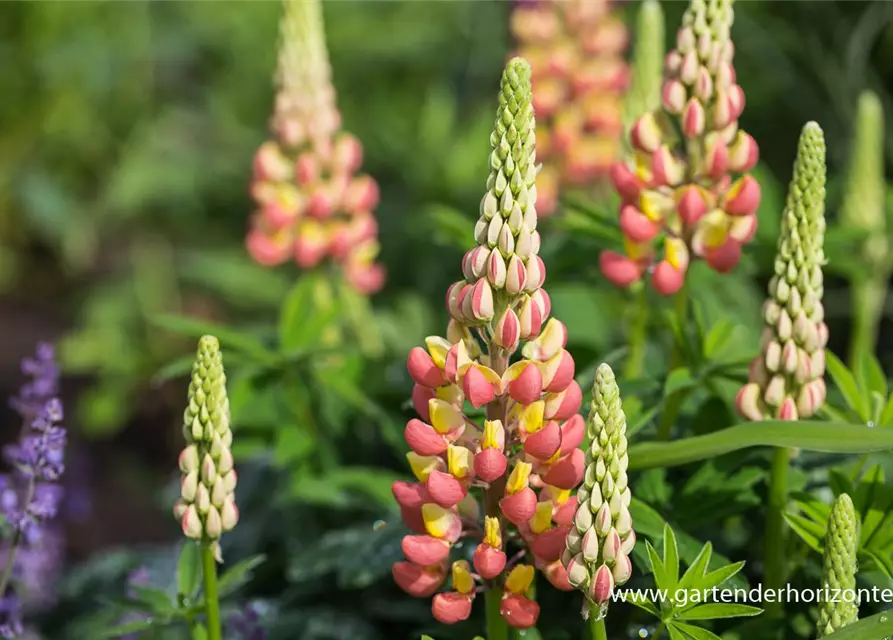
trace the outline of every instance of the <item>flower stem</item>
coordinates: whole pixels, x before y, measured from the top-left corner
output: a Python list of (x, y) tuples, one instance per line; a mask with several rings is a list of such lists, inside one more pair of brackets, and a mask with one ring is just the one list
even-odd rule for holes
[(607, 636), (605, 622), (605, 618), (601, 616), (597, 606), (593, 605), (590, 616), (589, 627), (591, 640), (607, 640)]
[(486, 636), (487, 640), (508, 640), (509, 636), (509, 630), (507, 624), (501, 615), (500, 610), (502, 595), (503, 593), (502, 588), (494, 585), (485, 591), (486, 617)]
[(636, 379), (641, 377), (643, 371), (649, 312), (647, 301), (647, 288), (643, 286), (637, 295), (634, 305), (634, 317), (628, 340), (628, 353), (624, 375), (628, 379)]
[[(772, 457), (765, 539), (764, 585), (767, 590), (781, 588), (785, 579), (785, 524), (783, 515), (787, 500), (787, 488), (790, 459), (790, 450), (786, 448), (775, 448)], [(766, 613), (771, 616), (778, 616), (781, 612), (781, 602), (769, 599), (765, 604)]]
[[(486, 592), (486, 640), (509, 640), (509, 629), (499, 610), (504, 589), (492, 581)], [(505, 475), (492, 482), (484, 492), (484, 505), (486, 515), (498, 519), (500, 523), (501, 537), (505, 538), (504, 523), (499, 503), (504, 494), (507, 479)], [(494, 345), (491, 340), (488, 351), (491, 355), (490, 366), (500, 378), (508, 367), (508, 354)], [(500, 420), (503, 424), (507, 424), (507, 408), (505, 400), (501, 398), (492, 402), (487, 408), (487, 420)]]
[(203, 567), (207, 630), (208, 634), (208, 640), (222, 640), (222, 633), (217, 585), (217, 574), (216, 561), (211, 543), (203, 542), (201, 549)]
[[(686, 390), (679, 390), (670, 395), (667, 400), (658, 425), (658, 440), (664, 440), (669, 439), (683, 401), (687, 393)], [(687, 287), (683, 286), (676, 295), (674, 301), (674, 307), (680, 333), (684, 335), (688, 314), (688, 302)], [(681, 334), (679, 340), (675, 340), (670, 369), (671, 372), (684, 364), (684, 355), (681, 343)]]
[(658, 640), (665, 626), (664, 623), (660, 623), (652, 635), (650, 640)]

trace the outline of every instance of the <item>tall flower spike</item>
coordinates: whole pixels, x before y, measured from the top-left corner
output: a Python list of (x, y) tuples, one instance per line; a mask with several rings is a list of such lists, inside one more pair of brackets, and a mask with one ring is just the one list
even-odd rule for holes
[(817, 637), (824, 637), (858, 620), (858, 601), (847, 602), (846, 593), (856, 593), (857, 554), (859, 538), (857, 514), (850, 496), (844, 493), (838, 496), (832, 506), (825, 542), (821, 599), (817, 627)]
[(856, 357), (860, 352), (874, 353), (887, 292), (887, 284), (891, 269), (889, 245), (887, 237), (885, 207), (884, 148), (884, 117), (883, 108), (876, 94), (866, 91), (859, 98), (844, 198), (840, 213), (841, 223), (847, 227), (865, 231), (868, 235), (863, 245), (861, 256), (868, 269), (867, 274), (862, 272), (851, 280), (853, 329), (849, 361), (852, 368), (857, 366)]
[(327, 260), (337, 265), (350, 285), (360, 293), (373, 294), (383, 286), (385, 276), (383, 267), (375, 261), (378, 253), (377, 226), (373, 211), (378, 201), (378, 186), (370, 176), (357, 173), (362, 163), (362, 146), (355, 137), (341, 130), (341, 120), (332, 83), (320, 0), (285, 0), (282, 20), (275, 110), (271, 123), (273, 138), (264, 143), (256, 153), (251, 192), (257, 206), (246, 241), (247, 249), (255, 261), (264, 266), (278, 265), (292, 258), (302, 269), (311, 269)]
[(179, 466), (181, 473), (181, 494), (174, 506), (175, 517), (180, 521), (184, 535), (189, 538), (213, 543), (216, 557), (221, 562), (219, 542), (221, 535), (235, 526), (238, 520), (238, 511), (235, 500), (236, 475), (231, 451), (232, 439), (229, 404), (226, 389), (226, 381), (218, 339), (212, 336), (203, 336), (199, 341), (188, 393), (188, 405), (184, 413), (183, 433), (187, 444), (179, 456)]
[(545, 0), (535, 3), (518, 2), (511, 18), (511, 30), (518, 44), (518, 55), (530, 60), (533, 70), (534, 104), (540, 125), (538, 132), (538, 148), (544, 167), (538, 178), (538, 210), (543, 217), (556, 211), (560, 189), (568, 187), (586, 187), (606, 177), (612, 163), (619, 157), (623, 110), (622, 103), (628, 80), (628, 71), (624, 57), (628, 36), (624, 22), (615, 10), (616, 2), (609, 0)]
[[(607, 364), (601, 364), (596, 373), (587, 429), (591, 448), (586, 453), (586, 467), (584, 483), (577, 492), (577, 508), (561, 559), (567, 570), (570, 584), (584, 592), (588, 602), (603, 610), (607, 607), (613, 589), (626, 583), (631, 574), (631, 552), (636, 541), (629, 509), (631, 495), (627, 475), (628, 462), (625, 415), (622, 408), (620, 395), (613, 371)], [(588, 616), (590, 607), (583, 607), (584, 617)]]
[(634, 160), (613, 165), (610, 176), (621, 198), (619, 223), (624, 236), (624, 253), (606, 251), (599, 257), (603, 275), (618, 286), (628, 286), (650, 273), (651, 286), (660, 294), (671, 295), (683, 287), (688, 267), (692, 259), (704, 259), (708, 266), (721, 273), (732, 270), (740, 259), (742, 248), (755, 235), (761, 187), (749, 173), (758, 160), (758, 148), (753, 138), (738, 127), (745, 103), (744, 92), (736, 82), (730, 31), (733, 20), (732, 0), (691, 0), (677, 35), (677, 47), (666, 56), (660, 107), (640, 115), (629, 131)]
[(627, 133), (637, 117), (643, 113), (650, 112), (660, 107), (663, 62), (665, 55), (665, 22), (663, 10), (658, 0), (643, 0), (638, 11), (632, 60), (630, 85), (624, 108), (624, 129)]
[(761, 354), (751, 363), (749, 381), (737, 394), (736, 405), (741, 417), (755, 421), (769, 419), (796, 420), (814, 415), (826, 398), (824, 349), (828, 339), (828, 328), (824, 321), (822, 268), (825, 263), (823, 245), (825, 229), (824, 206), (826, 172), (824, 135), (818, 124), (810, 121), (802, 130), (782, 222), (775, 264), (775, 273), (769, 284), (769, 297), (763, 308), (764, 327), (761, 342)]
[[(405, 438), (412, 451), (406, 456), (419, 483), (395, 482), (393, 492), (406, 524), (415, 532), (402, 542), (406, 560), (393, 565), (393, 576), (398, 585), (413, 596), (431, 598), (452, 573), (452, 589), (433, 597), (432, 614), (443, 623), (454, 623), (469, 616), (476, 581), (483, 581), (488, 598), (494, 598), (506, 623), (518, 629), (535, 625), (540, 607), (526, 595), (537, 568), (559, 589), (570, 590), (566, 572), (559, 559), (576, 505), (571, 493), (582, 479), (584, 454), (579, 448), (586, 426), (578, 413), (583, 394), (574, 379), (574, 361), (564, 347), (568, 338), (563, 324), (550, 316), (551, 304), (543, 287), (546, 269), (538, 253), (535, 122), (532, 104), (530, 65), (518, 57), (507, 64), (502, 77), (495, 125), (491, 138), (490, 173), (475, 230), (476, 245), (462, 258), (463, 279), (450, 286), (445, 300), (451, 317), (445, 337), (431, 337), (410, 352), (406, 366), (415, 384), (411, 399), (419, 416), (406, 423)], [(475, 574), (459, 561), (448, 572), (450, 547), (464, 535), (480, 537), (472, 557)], [(481, 425), (467, 415), (469, 406), (487, 410)], [(512, 564), (520, 551), (529, 551), (534, 565)]]
[[(7, 638), (20, 637), (24, 632), (22, 618), (22, 603), (26, 595), (19, 592), (21, 586), (28, 583), (27, 564), (42, 553), (49, 559), (54, 549), (46, 547), (58, 533), (47, 527), (58, 512), (63, 494), (59, 481), (64, 471), (63, 459), (66, 443), (66, 431), (60, 424), (63, 418), (63, 408), (58, 396), (59, 371), (51, 344), (39, 344), (34, 357), (24, 358), (21, 371), (30, 379), (9, 403), (22, 419), (22, 427), (18, 441), (3, 448), (3, 457), (12, 472), (0, 476), (0, 512), (10, 530), (10, 538), (3, 543), (5, 559), (2, 574), (5, 578), (0, 585), (0, 636)], [(20, 580), (16, 587), (9, 579), (14, 576)]]

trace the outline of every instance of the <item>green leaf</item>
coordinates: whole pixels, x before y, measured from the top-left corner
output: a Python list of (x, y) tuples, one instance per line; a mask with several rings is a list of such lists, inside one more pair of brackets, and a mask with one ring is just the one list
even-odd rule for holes
[(709, 564), (712, 552), (712, 543), (708, 541), (704, 545), (699, 553), (684, 574), (678, 584), (678, 590), (687, 590), (691, 588), (706, 574)]
[(854, 410), (860, 417), (864, 418), (868, 408), (854, 376), (841, 360), (834, 355), (830, 350), (826, 350), (826, 368), (850, 409)]
[(723, 318), (712, 327), (705, 337), (703, 344), (703, 354), (707, 360), (714, 360), (720, 355), (728, 345), (737, 328), (738, 325), (727, 319)]
[(680, 620), (705, 620), (755, 616), (760, 614), (763, 610), (758, 607), (736, 603), (728, 603), (716, 602), (701, 604), (682, 613), (676, 618)]
[(683, 633), (686, 640), (722, 640), (719, 636), (706, 629), (689, 624), (676, 622), (671, 625), (670, 629), (674, 627)]
[(675, 534), (669, 524), (665, 524), (663, 535), (663, 563), (667, 576), (668, 583), (664, 586), (669, 590), (675, 590), (679, 580), (679, 554)]
[(169, 315), (159, 315), (148, 319), (152, 324), (166, 330), (196, 339), (204, 335), (214, 335), (220, 340), (222, 350), (230, 349), (241, 352), (259, 361), (269, 362), (276, 360), (276, 354), (271, 351), (261, 342), (251, 335), (233, 328), (201, 320), (186, 317)]
[(237, 563), (221, 575), (218, 581), (218, 587), (219, 597), (222, 598), (234, 592), (249, 581), (253, 575), (253, 571), (266, 560), (266, 556), (261, 554), (249, 557)]
[(826, 532), (826, 527), (805, 518), (799, 515), (789, 513), (785, 513), (784, 518), (788, 524), (801, 539), (812, 549), (822, 554), (824, 536)]
[(280, 352), (289, 352), (304, 349), (319, 342), (322, 338), (325, 330), (330, 327), (339, 314), (339, 305), (330, 282), (320, 274), (306, 272), (296, 283), (284, 301), (280, 314), (278, 331)]
[(868, 558), (874, 564), (878, 571), (882, 572), (889, 579), (893, 580), (893, 559), (889, 551), (885, 552), (876, 552), (872, 549), (860, 549), (859, 555)]
[(655, 583), (658, 589), (672, 591), (669, 587), (671, 580), (670, 576), (659, 555), (650, 542), (646, 540), (646, 549), (648, 556), (651, 569), (654, 575)]
[(824, 637), (823, 640), (877, 640), (893, 635), (893, 613), (889, 612), (884, 612), (865, 618), (864, 618)]
[(711, 590), (715, 587), (722, 585), (738, 573), (745, 565), (745, 561), (740, 561), (717, 569), (708, 573), (696, 582), (695, 588), (701, 591)]
[(860, 352), (857, 357), (857, 361), (855, 366), (856, 380), (859, 387), (863, 393), (863, 398), (868, 393), (877, 393), (883, 398), (887, 397), (888, 389), (888, 385), (886, 377), (881, 367), (874, 354), (867, 352)]
[(878, 427), (888, 427), (893, 426), (893, 394), (887, 400), (886, 404), (882, 410), (879, 419)]
[(145, 605), (148, 610), (159, 615), (170, 615), (176, 611), (177, 607), (170, 594), (163, 589), (152, 587), (131, 586), (135, 597), (133, 599)]
[(656, 605), (648, 599), (644, 592), (640, 591), (624, 591), (623, 594), (620, 598), (623, 602), (633, 605), (659, 618), (661, 617), (660, 611)]
[(183, 545), (178, 561), (177, 572), (177, 580), (178, 596), (188, 598), (192, 598), (197, 591), (202, 574), (201, 555), (199, 544), (191, 541), (187, 541)]
[(685, 367), (681, 367), (672, 370), (669, 374), (666, 381), (664, 391), (664, 397), (668, 397), (680, 391), (689, 389), (696, 385), (697, 381), (692, 375), (691, 371)]
[(118, 639), (131, 634), (155, 628), (160, 626), (158, 621), (151, 619), (134, 621), (119, 625), (99, 633), (96, 640), (114, 639)]
[(872, 428), (864, 425), (845, 424), (817, 421), (785, 421), (771, 420), (733, 426), (708, 434), (667, 442), (651, 442), (634, 445), (629, 448), (630, 470), (638, 470), (656, 467), (676, 466), (719, 456), (733, 451), (756, 446), (787, 447), (819, 452), (844, 454), (863, 453), (893, 449), (893, 430)]

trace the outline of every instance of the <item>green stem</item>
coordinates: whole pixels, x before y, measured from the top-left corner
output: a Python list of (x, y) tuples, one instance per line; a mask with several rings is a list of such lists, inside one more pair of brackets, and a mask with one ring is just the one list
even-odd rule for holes
[[(791, 451), (787, 448), (775, 448), (772, 457), (765, 539), (764, 585), (767, 590), (782, 588), (786, 575), (785, 540), (785, 530), (784, 511), (787, 501), (787, 486)], [(766, 614), (774, 617), (780, 615), (782, 610), (780, 601), (770, 600), (765, 603)]]
[(652, 635), (650, 640), (658, 640), (661, 634), (665, 627), (664, 623), (660, 623)]
[(643, 286), (636, 297), (634, 308), (635, 317), (629, 335), (629, 351), (624, 374), (626, 379), (630, 380), (640, 378), (643, 371), (649, 312), (647, 297), (647, 288)]
[[(486, 590), (486, 640), (509, 640), (509, 627), (500, 612), (500, 608), (503, 590), (495, 581), (491, 581)], [(505, 474), (500, 478), (494, 481), (484, 492), (484, 508), (487, 516), (496, 518), (500, 521), (501, 536), (504, 540), (504, 522), (499, 502), (504, 495), (507, 478)], [(508, 354), (493, 345), (491, 340), (488, 351), (491, 355), (490, 367), (501, 377), (507, 368), (509, 359)], [(507, 424), (507, 405), (504, 399), (496, 399), (487, 408), (487, 420), (500, 420), (503, 424)]]
[[(18, 551), (23, 539), (23, 528), (17, 527), (9, 547), (7, 557), (0, 579), (0, 595), (5, 594), (15, 566), (15, 562)], [(23, 503), (27, 509), (33, 500), (36, 487), (36, 478), (32, 475), (29, 479), (25, 490)]]
[[(674, 425), (678, 416), (683, 401), (687, 394), (687, 390), (679, 390), (671, 395), (667, 400), (658, 425), (658, 440), (669, 440)], [(688, 302), (687, 287), (683, 286), (675, 296), (674, 307), (680, 333), (684, 334), (687, 322), (688, 312)], [(684, 354), (680, 336), (680, 340), (675, 340), (671, 361), (670, 372), (684, 364)]]
[(596, 605), (592, 605), (589, 622), (589, 628), (591, 640), (607, 640), (607, 635), (604, 616), (601, 615), (599, 609)]
[(222, 640), (222, 632), (217, 584), (217, 574), (216, 561), (211, 543), (203, 542), (201, 551), (203, 567), (206, 614), (206, 620), (208, 635), (208, 640)]
[(886, 273), (881, 277), (873, 276), (861, 282), (853, 282), (852, 293), (852, 314), (853, 322), (849, 350), (848, 364), (851, 369), (855, 368), (861, 353), (875, 354), (880, 320), (883, 313), (883, 308), (886, 296)]
[(493, 585), (485, 591), (486, 617), (486, 636), (487, 640), (509, 640), (509, 629), (500, 612), (501, 601), (503, 593), (502, 588)]

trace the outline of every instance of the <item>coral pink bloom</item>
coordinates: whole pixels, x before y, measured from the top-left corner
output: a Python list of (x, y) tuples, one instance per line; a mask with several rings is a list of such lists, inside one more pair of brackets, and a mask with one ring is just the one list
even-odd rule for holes
[(634, 261), (628, 257), (613, 251), (603, 251), (599, 258), (600, 269), (605, 277), (614, 284), (623, 287), (625, 287), (640, 279), (642, 271), (641, 267)]
[(427, 598), (434, 594), (446, 578), (446, 570), (440, 567), (432, 568), (426, 568), (411, 562), (400, 561), (392, 565), (392, 576), (399, 587), (411, 596), (419, 598)]
[(708, 249), (705, 256), (705, 260), (709, 266), (718, 272), (722, 273), (726, 273), (730, 271), (737, 265), (741, 258), (742, 252), (742, 248), (741, 243), (732, 238), (727, 238), (723, 244), (716, 248)]
[(246, 247), (249, 253), (256, 262), (263, 266), (275, 266), (280, 264), (287, 260), (291, 252), (291, 248), (290, 244), (276, 241), (258, 229), (254, 229), (246, 236)]
[(454, 624), (467, 619), (471, 613), (472, 598), (468, 595), (456, 592), (448, 592), (435, 595), (432, 604), (432, 612), (434, 617), (440, 622), (444, 624)]
[(539, 615), (540, 609), (538, 604), (522, 595), (516, 594), (510, 594), (503, 598), (500, 607), (500, 613), (509, 626), (518, 629), (526, 629), (535, 625)]
[(496, 549), (485, 543), (482, 543), (477, 546), (473, 556), (473, 565), (478, 574), (483, 578), (487, 580), (494, 579), (502, 573), (505, 567), (507, 560), (505, 553), (501, 549)]
[(671, 295), (679, 291), (684, 284), (685, 272), (671, 265), (668, 261), (664, 260), (659, 263), (655, 268), (652, 274), (651, 282), (654, 289), (661, 295)]

